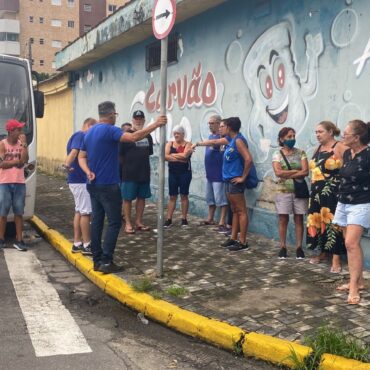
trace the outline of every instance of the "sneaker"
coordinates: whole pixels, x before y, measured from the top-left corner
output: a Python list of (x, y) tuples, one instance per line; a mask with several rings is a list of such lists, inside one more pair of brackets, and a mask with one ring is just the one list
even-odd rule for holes
[(90, 244), (85, 247), (83, 246), (82, 245), (81, 250), (83, 255), (87, 255), (91, 256), (92, 254), (91, 246)]
[(170, 228), (172, 225), (172, 221), (171, 219), (167, 219), (165, 222), (163, 227), (166, 228)]
[(217, 232), (221, 234), (225, 234), (228, 233), (229, 229), (225, 226), (223, 225), (219, 225), (217, 229), (216, 230)]
[(93, 266), (94, 271), (99, 271), (99, 268), (101, 264), (100, 262), (94, 262), (94, 268)]
[(73, 253), (77, 253), (82, 252), (83, 248), (82, 244), (80, 245), (76, 245), (74, 243), (71, 249), (72, 254)]
[(296, 249), (296, 259), (304, 259), (305, 257), (304, 251), (303, 251), (302, 247), (300, 247)]
[(101, 263), (98, 268), (98, 271), (106, 274), (118, 272), (122, 272), (124, 269), (122, 266), (118, 265), (117, 265), (113, 262), (109, 263)]
[(187, 219), (182, 219), (181, 222), (181, 227), (187, 227), (188, 226), (188, 222)]
[(244, 244), (240, 243), (242, 242), (237, 241), (235, 244), (229, 247), (228, 248), (229, 251), (240, 251), (249, 249), (249, 246), (247, 242)]
[(23, 240), (19, 241), (15, 241), (13, 244), (13, 247), (19, 251), (27, 251), (27, 248)]
[(225, 234), (224, 235), (228, 237), (230, 237), (232, 233), (232, 229), (230, 228), (226, 228), (227, 230)]
[(6, 245), (4, 240), (0, 239), (0, 250), (5, 248)]
[(232, 239), (228, 238), (226, 241), (220, 244), (222, 248), (223, 247), (229, 247), (237, 243), (237, 241)]
[(283, 247), (282, 247), (279, 252), (278, 257), (280, 259), (286, 259), (287, 257), (287, 249)]

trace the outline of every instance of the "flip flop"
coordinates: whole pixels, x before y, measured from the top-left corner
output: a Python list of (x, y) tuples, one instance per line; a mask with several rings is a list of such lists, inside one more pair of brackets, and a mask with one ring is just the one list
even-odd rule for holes
[(325, 259), (321, 258), (317, 256), (318, 257), (314, 257), (310, 258), (309, 263), (312, 264), (317, 264), (324, 263), (325, 261)]
[(139, 231), (150, 231), (151, 229), (151, 227), (143, 225), (144, 226), (136, 226), (136, 230)]
[(361, 299), (362, 298), (358, 295), (352, 296), (354, 295), (348, 295), (347, 302), (350, 305), (358, 305), (360, 303)]
[[(344, 283), (346, 284), (343, 284), (337, 287), (336, 288), (337, 291), (344, 292), (349, 291), (349, 283)], [(359, 289), (360, 291), (365, 289), (364, 286), (359, 286)]]
[(333, 265), (330, 269), (330, 273), (337, 274), (341, 273), (342, 271), (342, 267), (333, 267)]
[(131, 228), (129, 229), (125, 229), (124, 232), (126, 234), (135, 234), (135, 230)]

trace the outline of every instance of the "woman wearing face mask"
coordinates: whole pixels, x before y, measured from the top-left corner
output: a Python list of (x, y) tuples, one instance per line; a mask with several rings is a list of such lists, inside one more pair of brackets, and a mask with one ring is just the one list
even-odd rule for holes
[(332, 224), (333, 219), (338, 200), (337, 196), (340, 179), (339, 172), (342, 165), (342, 157), (343, 153), (347, 148), (341, 143), (334, 139), (340, 134), (340, 130), (331, 122), (327, 121), (323, 121), (318, 124), (315, 131), (318, 142), (320, 143), (309, 163), (309, 167), (311, 171), (311, 188), (307, 221), (307, 248), (312, 249), (318, 248), (321, 253), (317, 256), (310, 259), (310, 264), (316, 264), (322, 262), (327, 258), (329, 253), (332, 254), (332, 263), (330, 272), (335, 273), (341, 273), (341, 262), (340, 255), (346, 253), (342, 231), (337, 226)]
[[(307, 213), (308, 203), (308, 199), (296, 198), (294, 190), (294, 183), (293, 179), (302, 180), (308, 175), (308, 163), (306, 153), (302, 150), (295, 147), (295, 129), (287, 127), (281, 129), (278, 135), (278, 144), (282, 147), (280, 151), (276, 151), (273, 156), (272, 163), (275, 174), (278, 178), (278, 190), (275, 199), (275, 205), (279, 218), (279, 226), (280, 248), (278, 256), (281, 260), (287, 258), (286, 240), (287, 230), (290, 214), (294, 214), (295, 231), (296, 239), (296, 259), (303, 259), (305, 256), (302, 247), (304, 229), (303, 224), (303, 215)], [(288, 167), (287, 160), (291, 169)]]
[(348, 259), (348, 267), (350, 275), (350, 283), (339, 286), (336, 290), (349, 292), (347, 300), (348, 304), (356, 305), (360, 303), (360, 290), (364, 288), (363, 271), (363, 252), (361, 246), (361, 239), (364, 229), (370, 228), (370, 147), (368, 146), (370, 139), (370, 123), (365, 123), (360, 120), (353, 120), (348, 123), (344, 130), (343, 137), (343, 144), (349, 148), (343, 153), (343, 165), (340, 171), (339, 199), (335, 213), (333, 223), (343, 228)]

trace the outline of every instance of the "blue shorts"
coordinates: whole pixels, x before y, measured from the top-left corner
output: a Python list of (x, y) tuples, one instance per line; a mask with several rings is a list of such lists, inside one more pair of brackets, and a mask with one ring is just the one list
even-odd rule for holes
[(240, 183), (234, 184), (228, 181), (228, 182), (225, 183), (226, 191), (226, 193), (233, 194), (240, 194), (244, 193), (245, 188), (245, 184), (244, 183)]
[(123, 200), (131, 201), (137, 198), (144, 199), (150, 198), (151, 196), (150, 183), (148, 182), (132, 182), (126, 181), (121, 183), (121, 195)]
[(226, 195), (225, 187), (225, 183), (221, 182), (213, 182), (207, 181), (206, 195), (206, 199), (207, 205), (215, 205), (218, 207), (227, 205), (228, 203)]
[(361, 226), (366, 229), (370, 228), (370, 203), (358, 204), (345, 204), (338, 202), (336, 209), (334, 218), (332, 222), (334, 224), (336, 224), (342, 227), (346, 227), (349, 225), (357, 225)]
[(172, 196), (176, 196), (180, 193), (182, 195), (187, 195), (189, 194), (189, 190), (190, 184), (192, 177), (192, 173), (191, 171), (187, 171), (183, 173), (175, 173), (169, 172), (168, 182), (169, 184), (169, 195)]
[(11, 183), (13, 184), (0, 184), (0, 216), (3, 217), (8, 216), (8, 215), (12, 207), (14, 215), (23, 215), (24, 213), (26, 192), (26, 188), (25, 184)]

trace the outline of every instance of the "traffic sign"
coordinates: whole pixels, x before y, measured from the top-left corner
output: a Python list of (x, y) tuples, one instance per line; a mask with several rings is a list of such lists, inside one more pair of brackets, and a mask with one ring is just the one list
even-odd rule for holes
[(152, 26), (154, 35), (158, 39), (162, 39), (168, 36), (175, 22), (176, 14), (176, 0), (155, 0), (152, 13)]

